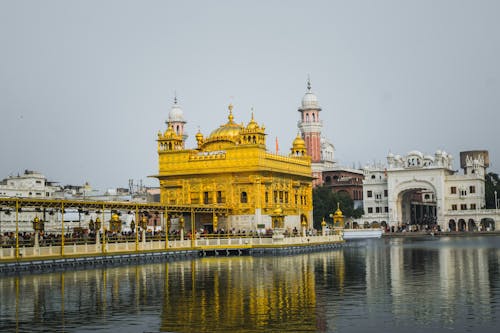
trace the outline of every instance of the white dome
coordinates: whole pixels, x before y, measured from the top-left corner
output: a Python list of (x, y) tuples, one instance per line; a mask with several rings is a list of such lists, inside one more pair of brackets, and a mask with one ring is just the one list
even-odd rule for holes
[(176, 98), (174, 104), (172, 107), (168, 117), (170, 122), (182, 122), (184, 121), (182, 107), (178, 104)]
[(423, 158), (423, 154), (419, 151), (413, 150), (415, 151), (411, 151), (406, 155), (409, 156), (417, 156), (421, 158)]
[(312, 108), (319, 108), (317, 96), (313, 93), (309, 91), (304, 95), (304, 96), (302, 100), (302, 107), (303, 109)]
[(304, 109), (319, 108), (318, 99), (316, 95), (311, 91), (311, 83), (309, 79), (308, 78), (307, 85), (307, 91), (306, 93), (302, 99), (302, 103), (301, 108)]

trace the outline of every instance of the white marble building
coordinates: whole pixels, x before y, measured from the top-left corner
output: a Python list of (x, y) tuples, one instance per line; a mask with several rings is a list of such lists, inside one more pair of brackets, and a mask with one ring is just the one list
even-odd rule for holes
[(397, 228), (418, 229), (437, 225), (443, 230), (461, 231), (490, 230), (495, 229), (495, 221), (499, 221), (496, 210), (485, 210), (485, 179), (486, 169), (489, 165), (488, 151), (469, 151), (460, 153), (463, 175), (453, 170), (453, 159), (451, 155), (438, 150), (433, 156), (423, 154), (417, 151), (413, 151), (404, 156), (388, 154), (386, 166), (369, 166), (364, 168), (365, 178), (363, 184), (365, 215), (357, 222), (366, 225), (376, 223), (380, 225)]
[(53, 198), (55, 193), (59, 191), (61, 187), (54, 185), (54, 182), (49, 182), (43, 174), (35, 171), (26, 170), (23, 174), (15, 176), (10, 176), (0, 181), (0, 197), (13, 197), (28, 198), (49, 199)]

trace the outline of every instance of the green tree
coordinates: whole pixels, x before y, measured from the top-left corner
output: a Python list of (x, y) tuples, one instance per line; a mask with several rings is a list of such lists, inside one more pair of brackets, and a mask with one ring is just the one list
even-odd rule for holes
[(363, 213), (363, 209), (354, 209), (354, 203), (347, 193), (339, 192), (341, 193), (334, 192), (329, 188), (323, 186), (313, 189), (313, 224), (315, 229), (321, 229), (321, 223), (323, 219), (329, 223), (333, 223), (333, 219), (329, 216), (336, 211), (338, 203), (345, 217), (350, 217), (357, 218), (361, 217)]
[(495, 201), (495, 190), (497, 193), (497, 197), (500, 198), (500, 182), (499, 175), (495, 173), (491, 172), (485, 175), (485, 194), (486, 208), (488, 209), (492, 209), (496, 208)]

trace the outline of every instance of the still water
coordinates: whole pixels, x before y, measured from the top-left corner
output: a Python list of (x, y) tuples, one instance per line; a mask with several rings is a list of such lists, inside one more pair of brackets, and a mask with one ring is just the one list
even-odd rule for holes
[(444, 332), (500, 332), (500, 237), (472, 237), (468, 238), (386, 239), (358, 242), (343, 249), (300, 255), (272, 257), (209, 257), (196, 260), (29, 275), (0, 277), (0, 332), (180, 332)]

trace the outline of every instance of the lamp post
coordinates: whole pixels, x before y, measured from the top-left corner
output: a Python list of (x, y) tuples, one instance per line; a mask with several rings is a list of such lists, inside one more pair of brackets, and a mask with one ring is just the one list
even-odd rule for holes
[(41, 221), (38, 217), (36, 215), (32, 222), (34, 231), (35, 231), (34, 247), (37, 251), (39, 247), (39, 232), (44, 230), (44, 221)]
[(143, 249), (145, 249), (146, 239), (146, 231), (148, 223), (148, 219), (144, 214), (140, 222), (140, 226), (142, 230), (141, 237), (142, 237)]
[(95, 224), (95, 228), (96, 244), (97, 246), (100, 245), (100, 239), (101, 225), (101, 221), (100, 217), (96, 217)]
[(495, 213), (497, 213), (498, 209), (498, 201), (497, 196), (497, 192), (495, 189), (494, 193), (495, 201), (495, 211), (496, 209)]
[(184, 228), (185, 220), (183, 215), (181, 215), (179, 219), (180, 236), (180, 240), (183, 241), (184, 239)]

